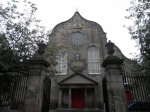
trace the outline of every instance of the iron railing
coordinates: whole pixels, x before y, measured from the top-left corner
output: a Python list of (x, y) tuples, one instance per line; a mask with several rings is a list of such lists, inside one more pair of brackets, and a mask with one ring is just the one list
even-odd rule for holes
[(128, 111), (150, 111), (150, 73), (129, 73), (123, 72), (123, 80), (126, 94), (127, 106)]
[(0, 73), (0, 110), (23, 110), (24, 108), (25, 92), (26, 92), (28, 76), (23, 76), (22, 74), (16, 73)]

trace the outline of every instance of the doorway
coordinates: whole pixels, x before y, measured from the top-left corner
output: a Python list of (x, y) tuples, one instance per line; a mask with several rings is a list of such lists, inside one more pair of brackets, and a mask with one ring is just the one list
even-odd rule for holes
[(85, 106), (85, 98), (84, 89), (72, 89), (72, 108), (83, 109)]

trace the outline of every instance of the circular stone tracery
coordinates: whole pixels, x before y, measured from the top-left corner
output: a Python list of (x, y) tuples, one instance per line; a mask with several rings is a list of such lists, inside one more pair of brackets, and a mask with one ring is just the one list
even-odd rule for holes
[(73, 45), (78, 47), (79, 46), (83, 45), (86, 41), (86, 37), (83, 33), (77, 32), (73, 33), (72, 33), (69, 38), (70, 43)]

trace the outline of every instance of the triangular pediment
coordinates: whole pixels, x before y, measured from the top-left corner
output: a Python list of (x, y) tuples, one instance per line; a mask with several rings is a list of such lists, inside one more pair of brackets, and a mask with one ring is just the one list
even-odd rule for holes
[(86, 84), (95, 85), (99, 83), (97, 82), (92, 79), (90, 79), (90, 78), (80, 74), (74, 74), (76, 75), (72, 75), (63, 80), (58, 83), (59, 85), (64, 84)]

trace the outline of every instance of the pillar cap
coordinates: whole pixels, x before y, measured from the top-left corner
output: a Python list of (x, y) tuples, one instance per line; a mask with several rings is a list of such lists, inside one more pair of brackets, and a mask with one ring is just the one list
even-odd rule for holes
[(120, 64), (121, 65), (123, 63), (124, 59), (121, 59), (116, 56), (109, 56), (103, 61), (102, 66), (102, 67), (106, 67), (108, 65)]

